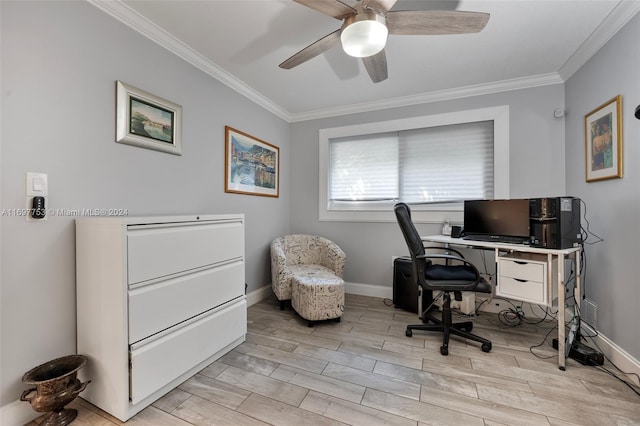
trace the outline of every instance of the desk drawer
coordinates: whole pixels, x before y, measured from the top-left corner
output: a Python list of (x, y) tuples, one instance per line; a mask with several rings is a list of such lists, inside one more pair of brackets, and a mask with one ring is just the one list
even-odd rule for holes
[(541, 282), (531, 281), (521, 281), (514, 278), (501, 276), (499, 280), (496, 293), (500, 296), (539, 304), (547, 304), (546, 297), (545, 284)]
[(498, 269), (499, 278), (508, 277), (526, 281), (535, 281), (540, 283), (545, 281), (545, 264), (536, 262), (507, 259), (499, 259)]
[(179, 376), (208, 358), (228, 345), (241, 336), (246, 334), (246, 302), (244, 298), (214, 312), (205, 314), (175, 328), (176, 329), (130, 346), (130, 396), (132, 404), (136, 404)]
[(129, 343), (136, 342), (231, 300), (244, 295), (244, 264), (241, 260), (232, 263), (223, 265), (195, 273), (129, 290)]
[(214, 222), (205, 223), (167, 224), (130, 227), (127, 235), (128, 279), (129, 284), (133, 284), (186, 271), (221, 262), (226, 260), (243, 257), (244, 251), (244, 238), (243, 225), (241, 221), (223, 222), (218, 223)]

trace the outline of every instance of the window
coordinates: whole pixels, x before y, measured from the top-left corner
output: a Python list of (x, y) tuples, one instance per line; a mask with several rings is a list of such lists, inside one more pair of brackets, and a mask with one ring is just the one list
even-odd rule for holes
[(395, 221), (391, 207), (398, 201), (410, 202), (415, 220), (424, 222), (461, 221), (462, 199), (508, 198), (508, 106), (423, 117), (320, 130), (320, 220), (372, 221)]

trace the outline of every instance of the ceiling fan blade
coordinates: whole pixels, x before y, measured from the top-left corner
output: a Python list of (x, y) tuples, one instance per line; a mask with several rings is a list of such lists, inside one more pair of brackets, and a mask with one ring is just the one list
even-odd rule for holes
[(350, 15), (356, 13), (356, 10), (344, 3), (338, 0), (293, 0), (296, 2), (327, 15), (335, 18), (341, 20)]
[(366, 8), (370, 8), (376, 11), (381, 14), (385, 14), (393, 7), (397, 0), (363, 0), (363, 6)]
[(385, 50), (383, 49), (378, 53), (372, 56), (362, 58), (365, 67), (371, 79), (375, 83), (377, 83), (387, 79), (388, 75), (387, 68), (387, 64)]
[(298, 52), (280, 64), (279, 67), (285, 69), (290, 69), (299, 65), (321, 54), (340, 42), (340, 28), (324, 37), (311, 44)]
[(435, 35), (456, 34), (475, 33), (481, 31), (486, 25), (490, 16), (488, 13), (474, 12), (450, 11), (396, 11), (387, 13), (386, 18), (389, 34), (400, 35)]

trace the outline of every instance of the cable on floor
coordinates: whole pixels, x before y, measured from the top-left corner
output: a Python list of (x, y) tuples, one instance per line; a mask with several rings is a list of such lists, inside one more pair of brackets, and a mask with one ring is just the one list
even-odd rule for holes
[(529, 348), (530, 353), (536, 357), (540, 359), (550, 359), (556, 357), (558, 356), (556, 355), (545, 356), (537, 354), (534, 352), (534, 348), (541, 347), (547, 340), (550, 334), (555, 330), (557, 330), (557, 326), (554, 326), (547, 332), (543, 339), (538, 345), (534, 345), (530, 347)]

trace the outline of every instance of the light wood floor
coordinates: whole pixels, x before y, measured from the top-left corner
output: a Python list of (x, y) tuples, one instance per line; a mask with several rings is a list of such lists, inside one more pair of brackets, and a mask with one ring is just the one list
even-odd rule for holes
[[(418, 322), (416, 315), (386, 305), (383, 299), (348, 295), (341, 323), (329, 322), (310, 328), (290, 310), (280, 311), (275, 299), (267, 299), (249, 308), (247, 341), (126, 422), (131, 425), (341, 425), (548, 425), (640, 425), (640, 398), (621, 382), (602, 371), (568, 360), (566, 372), (557, 368), (557, 353), (549, 346), (553, 331), (544, 346), (533, 350), (547, 359), (538, 358), (530, 352), (530, 346), (540, 344), (554, 323), (509, 327), (502, 325), (495, 314), (482, 313), (474, 321), (474, 332), (492, 340), (493, 352), (483, 353), (477, 344), (452, 338), (447, 358), (440, 355), (441, 334), (415, 331), (412, 338), (405, 337), (405, 325)], [(70, 405), (80, 410), (74, 425), (110, 425), (122, 423), (83, 400), (77, 399)], [(29, 424), (40, 424), (41, 418)]]

